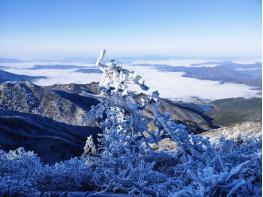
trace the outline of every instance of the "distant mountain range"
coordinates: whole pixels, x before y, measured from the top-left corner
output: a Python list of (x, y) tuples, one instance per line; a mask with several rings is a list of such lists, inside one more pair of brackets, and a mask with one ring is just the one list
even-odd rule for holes
[(21, 60), (13, 58), (8, 58), (0, 57), (0, 63), (14, 63), (23, 62), (23, 60)]
[(159, 65), (143, 64), (140, 66), (148, 66), (152, 68), (152, 69), (156, 69), (163, 72), (184, 72), (184, 77), (186, 77), (207, 80), (219, 81), (222, 83), (230, 82), (235, 83), (244, 84), (257, 87), (259, 89), (261, 89), (262, 85), (261, 81), (262, 75), (261, 69), (262, 65), (261, 63), (247, 64), (240, 64), (229, 61), (223, 62), (206, 62), (198, 64), (193, 64), (189, 67), (181, 66)]
[(38, 79), (43, 79), (47, 77), (42, 76), (36, 76), (20, 75), (11, 73), (6, 71), (0, 70), (0, 84), (1, 82), (10, 81), (27, 81), (31, 82)]
[(70, 69), (83, 68), (83, 66), (70, 65), (66, 64), (68, 65), (64, 64), (62, 65), (60, 64), (56, 64), (52, 65), (35, 65), (31, 68), (27, 68), (30, 70), (34, 70), (49, 69)]

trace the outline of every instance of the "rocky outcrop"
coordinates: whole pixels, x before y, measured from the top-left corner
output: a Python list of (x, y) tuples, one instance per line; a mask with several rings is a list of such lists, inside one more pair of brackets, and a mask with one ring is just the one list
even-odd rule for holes
[[(72, 125), (87, 126), (82, 122), (86, 112), (90, 110), (91, 105), (95, 105), (99, 102), (96, 99), (85, 97), (78, 94), (78, 91), (81, 91), (81, 87), (75, 88), (77, 89), (72, 88), (72, 91), (67, 90), (63, 84), (60, 88), (56, 88), (56, 86), (44, 87), (38, 86), (34, 84), (26, 82), (14, 83), (7, 82), (0, 84), (0, 110), (6, 110), (40, 115), (44, 117), (50, 118), (56, 121)], [(83, 85), (86, 89), (90, 89), (87, 86)]]

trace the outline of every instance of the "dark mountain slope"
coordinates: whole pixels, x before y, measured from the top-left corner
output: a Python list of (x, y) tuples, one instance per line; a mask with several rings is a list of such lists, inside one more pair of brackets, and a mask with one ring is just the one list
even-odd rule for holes
[(39, 115), (35, 115), (10, 111), (0, 111), (0, 140), (1, 148), (5, 150), (15, 149), (22, 146), (27, 150), (32, 150), (39, 155), (44, 162), (50, 163), (68, 159), (75, 156), (79, 156), (82, 154), (85, 143), (86, 137), (93, 134), (95, 140), (98, 133), (102, 131), (98, 128), (83, 126), (75, 126), (63, 123), (58, 122), (53, 120)]
[(253, 98), (249, 99), (241, 98), (231, 98), (227, 99), (224, 99), (212, 101), (211, 103), (208, 103), (213, 107), (205, 113), (209, 116), (210, 116), (214, 118), (214, 123), (223, 126), (228, 126), (239, 123), (251, 121), (256, 122), (261, 122), (262, 120), (262, 115), (261, 117), (262, 109), (262, 99), (260, 98)]
[(31, 82), (37, 79), (41, 79), (46, 77), (40, 76), (34, 76), (20, 75), (11, 73), (6, 71), (0, 70), (0, 83), (7, 81), (27, 81)]
[[(171, 114), (171, 118), (177, 122), (181, 122), (181, 123), (185, 124), (192, 133), (200, 133), (204, 131), (208, 130), (212, 128), (216, 128), (217, 127), (213, 124), (212, 119), (201, 111), (196, 110), (193, 108), (185, 106), (182, 104), (178, 102), (174, 102), (167, 99), (161, 99), (159, 110), (161, 112), (168, 112)], [(147, 107), (147, 112), (144, 114), (149, 118), (153, 117), (152, 116), (151, 109)], [(144, 96), (146, 95), (141, 95), (136, 99), (140, 100), (139, 97)]]

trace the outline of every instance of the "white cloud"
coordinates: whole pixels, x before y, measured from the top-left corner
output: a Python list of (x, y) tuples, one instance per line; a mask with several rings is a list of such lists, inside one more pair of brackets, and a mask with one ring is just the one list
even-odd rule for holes
[(219, 99), (235, 97), (243, 97), (247, 98), (254, 97), (258, 97), (257, 93), (260, 92), (251, 88), (253, 87), (245, 85), (232, 83), (228, 83), (220, 84), (218, 81), (202, 80), (197, 79), (184, 77), (182, 72), (161, 72), (157, 70), (146, 68), (148, 67), (132, 67), (136, 72), (143, 75), (145, 79), (147, 84), (151, 87), (151, 91), (155, 90), (159, 90), (161, 97), (173, 99), (191, 100), (191, 97), (198, 97), (202, 99), (208, 99), (212, 100)]

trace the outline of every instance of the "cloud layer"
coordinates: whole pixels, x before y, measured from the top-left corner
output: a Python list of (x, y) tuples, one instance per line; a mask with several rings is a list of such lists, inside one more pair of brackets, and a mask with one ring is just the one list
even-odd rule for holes
[[(206, 62), (212, 60), (188, 59), (190, 60), (157, 61), (135, 61), (124, 67), (131, 69), (140, 74), (144, 77), (146, 82), (150, 87), (148, 93), (154, 90), (159, 90), (161, 97), (177, 100), (182, 100), (187, 101), (191, 100), (195, 97), (212, 100), (219, 99), (237, 97), (243, 97), (247, 98), (252, 97), (259, 97), (259, 91), (254, 89), (255, 88), (246, 85), (231, 83), (221, 83), (216, 81), (204, 80), (200, 80), (192, 78), (183, 77), (183, 72), (163, 72), (143, 66), (139, 66), (133, 65), (139, 63), (150, 63), (154, 64), (158, 63), (167, 64), (174, 66), (178, 65), (183, 66), (189, 66), (195, 63)], [(35, 76), (45, 76), (48, 78), (35, 81), (36, 84), (44, 86), (56, 84), (75, 83), (83, 84), (93, 82), (93, 81), (98, 82), (101, 77), (101, 73), (91, 72), (80, 72), (78, 67), (83, 67), (83, 69), (94, 69), (94, 64), (89, 64), (74, 62), (76, 63), (70, 62), (70, 65), (76, 65), (78, 68), (63, 69), (64, 67), (53, 69), (52, 65), (60, 65), (63, 63), (57, 62), (26, 62), (22, 63), (6, 63), (1, 66), (5, 66), (5, 70), (14, 73)], [(47, 68), (33, 69), (35, 65), (47, 65)], [(67, 65), (64, 61), (63, 65)]]

